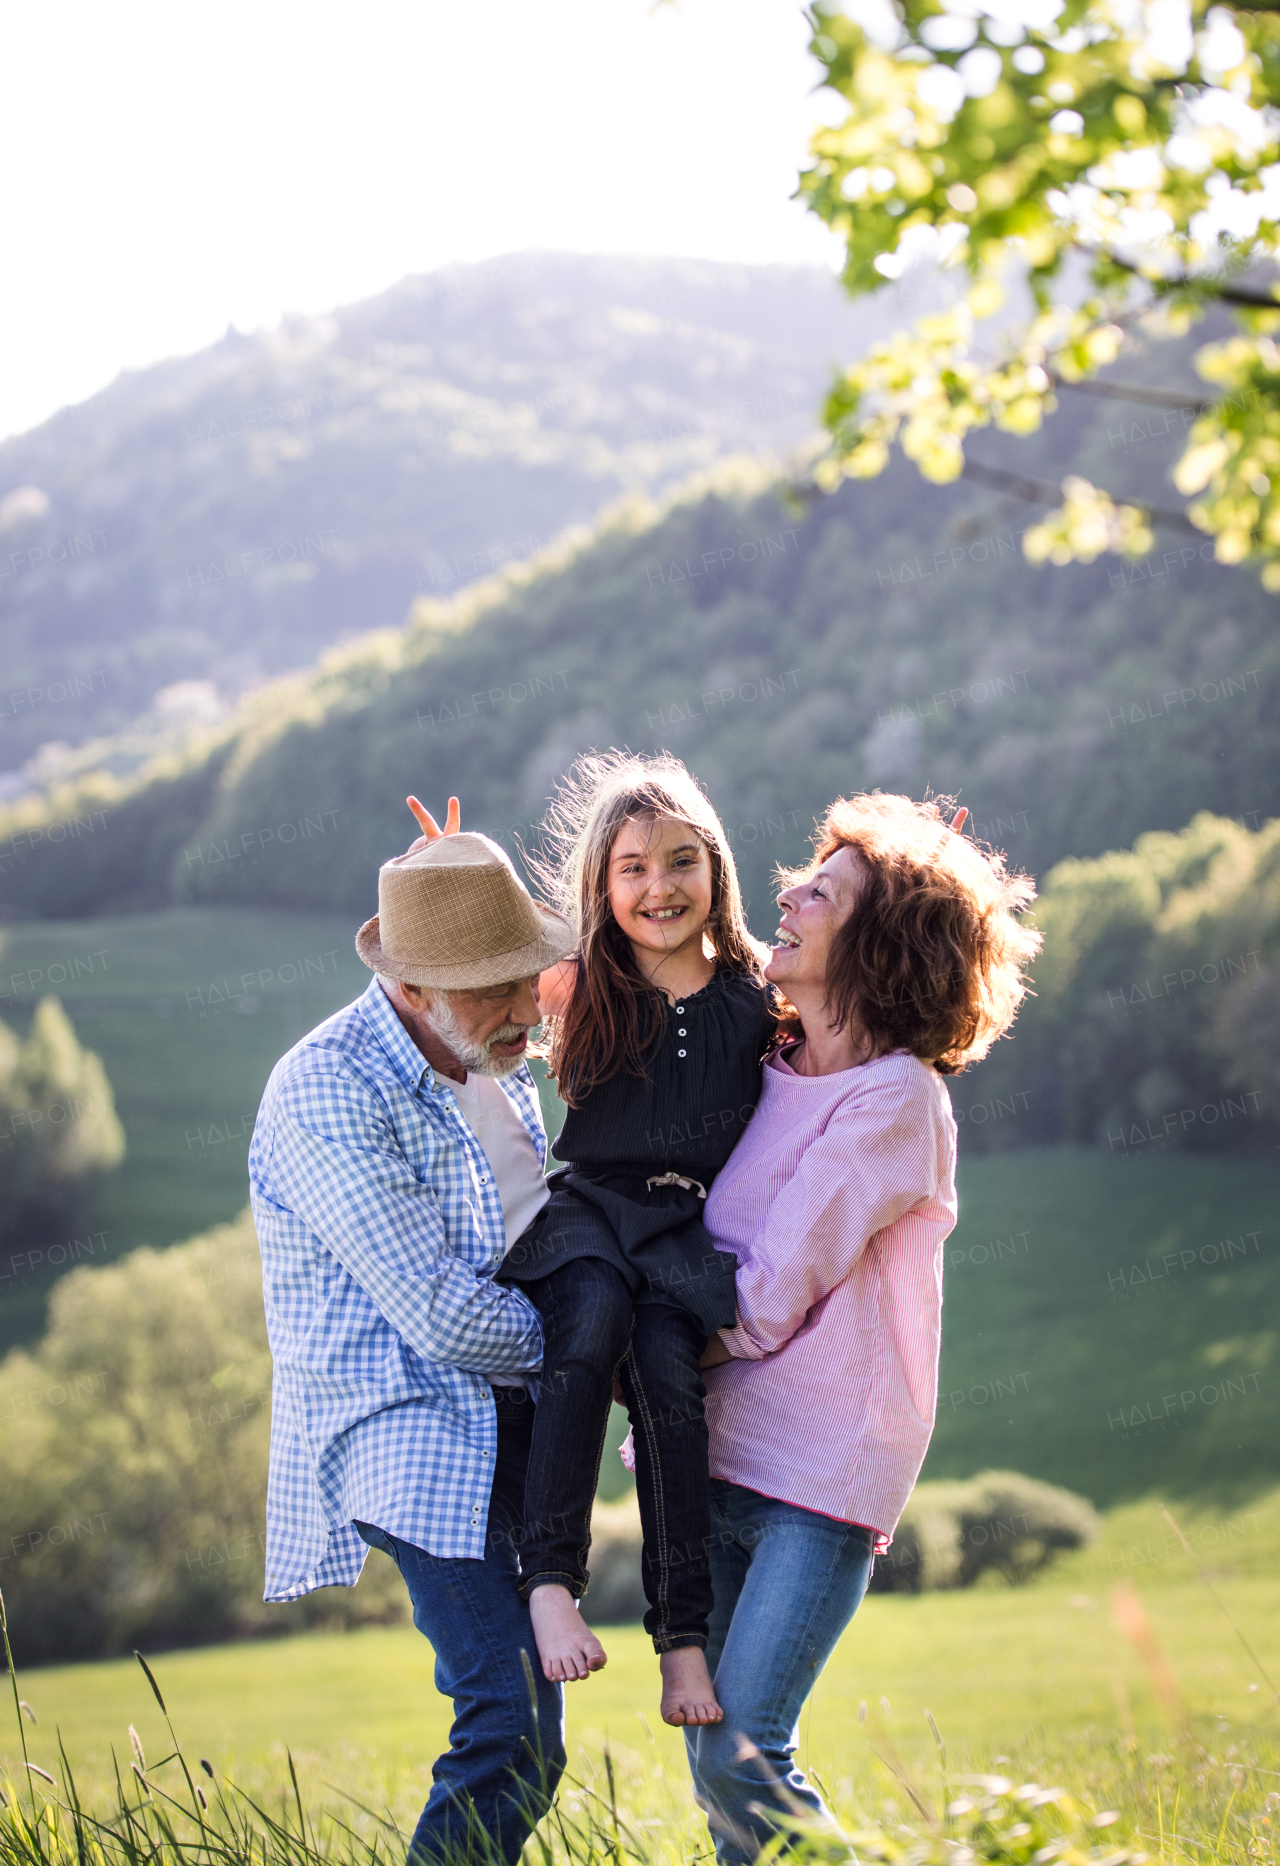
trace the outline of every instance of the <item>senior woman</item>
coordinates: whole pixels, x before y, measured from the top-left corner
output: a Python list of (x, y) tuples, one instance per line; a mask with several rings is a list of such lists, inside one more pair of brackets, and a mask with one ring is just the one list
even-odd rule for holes
[(1021, 974), (1041, 942), (1016, 916), (1034, 898), (1033, 886), (944, 823), (938, 804), (876, 794), (836, 801), (817, 833), (815, 860), (780, 894), (781, 920), (766, 974), (785, 997), (780, 1045), (767, 1061), (757, 1114), (709, 1193), (705, 1223), (719, 1245), (738, 1254), (738, 1325), (712, 1341), (705, 1358), (712, 1486), (711, 1557), (714, 1604), (707, 1655), (724, 1721), (685, 1732), (696, 1791), (711, 1824), (720, 1866), (740, 1866), (799, 1811), (821, 1828), (836, 1822), (793, 1761), (800, 1709), (866, 1591), (875, 1552), (887, 1547), (927, 1451), (936, 1408), (944, 1241), (956, 1221), (956, 1128), (943, 1079), (982, 1056), (1009, 1027), (1027, 987)]

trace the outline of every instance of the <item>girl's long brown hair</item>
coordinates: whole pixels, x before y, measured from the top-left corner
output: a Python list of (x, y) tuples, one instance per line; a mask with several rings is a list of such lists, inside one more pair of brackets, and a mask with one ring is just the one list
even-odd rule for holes
[(711, 909), (705, 932), (720, 966), (742, 976), (761, 977), (764, 950), (747, 931), (735, 867), (721, 822), (698, 783), (680, 761), (666, 754), (648, 758), (614, 751), (580, 757), (557, 793), (544, 826), (543, 852), (529, 862), (550, 899), (575, 925), (578, 936), (574, 987), (565, 1013), (550, 1020), (548, 1066), (566, 1103), (577, 1107), (589, 1092), (623, 1071), (644, 1078), (646, 1055), (665, 1028), (666, 994), (642, 978), (627, 937), (613, 915), (609, 891), (609, 863), (616, 836), (627, 823), (670, 819), (688, 825), (707, 849), (712, 870)]
[[(833, 1028), (843, 1028), (856, 1013), (880, 1054), (904, 1048), (947, 1076), (986, 1056), (993, 1042), (1008, 1031), (1029, 988), (1023, 972), (1041, 946), (1042, 936), (1018, 918), (1035, 898), (1034, 883), (1025, 874), (1007, 872), (1003, 856), (950, 830), (955, 801), (944, 797), (918, 803), (904, 796), (871, 793), (835, 801), (817, 830), (814, 860), (802, 870), (778, 872), (783, 886), (800, 884), (841, 847), (860, 857), (862, 884), (853, 908), (833, 939), (828, 958), (826, 1012)], [(804, 1035), (797, 1011), (784, 1000), (779, 1041), (784, 1044)]]

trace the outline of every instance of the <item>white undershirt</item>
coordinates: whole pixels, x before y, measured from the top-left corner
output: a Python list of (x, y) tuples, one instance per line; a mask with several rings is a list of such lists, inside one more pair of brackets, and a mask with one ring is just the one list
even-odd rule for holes
[(533, 1143), (516, 1108), (495, 1079), (471, 1071), (465, 1083), (450, 1082), (460, 1108), (491, 1165), (503, 1212), (506, 1250), (510, 1249), (550, 1197)]

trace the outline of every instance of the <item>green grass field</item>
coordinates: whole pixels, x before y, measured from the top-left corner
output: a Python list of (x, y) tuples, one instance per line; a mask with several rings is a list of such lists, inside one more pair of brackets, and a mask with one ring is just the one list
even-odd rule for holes
[[(1162, 1816), (1189, 1844), (1166, 1844), (1169, 1855), (1195, 1859), (1209, 1820), (1225, 1815), (1223, 1856), (1240, 1855), (1280, 1783), (1280, 1702), (1268, 1680), (1280, 1679), (1280, 1491), (1228, 1516), (1190, 1512), (1182, 1523), (1196, 1558), (1187, 1558), (1154, 1501), (1131, 1506), (1108, 1517), (1103, 1543), (1064, 1560), (1037, 1583), (1013, 1591), (1001, 1582), (961, 1594), (868, 1597), (819, 1683), (802, 1725), (802, 1753), (829, 1784), (842, 1814), (856, 1825), (911, 1812), (904, 1777), (932, 1810), (939, 1801), (939, 1756), (925, 1716), (931, 1711), (945, 1739), (950, 1776), (995, 1767), (1015, 1779), (1065, 1785), (1095, 1806), (1115, 1806), (1150, 1839)], [(295, 1756), (308, 1805), (342, 1807), (345, 1794), (411, 1824), (428, 1786), (430, 1762), (444, 1742), (449, 1712), (432, 1687), (430, 1649), (410, 1628), (323, 1635), (151, 1656), (182, 1744), (256, 1795), (277, 1796), (286, 1780), (286, 1748)], [(581, 1781), (597, 1779), (606, 1743), (620, 1771), (629, 1818), (680, 1842), (684, 1857), (705, 1850), (684, 1772), (681, 1738), (656, 1718), (657, 1666), (640, 1628), (609, 1628), (605, 1673), (569, 1693), (570, 1766)], [(111, 1749), (127, 1763), (132, 1722), (150, 1759), (166, 1753), (166, 1733), (146, 1683), (132, 1659), (31, 1671), (19, 1683), (41, 1721), (27, 1730), (32, 1759), (61, 1779), (56, 1740), (59, 1733), (87, 1800), (109, 1794)], [(1136, 1584), (1185, 1705), (1160, 1701), (1139, 1655), (1116, 1630), (1108, 1593), (1119, 1583)], [(11, 1772), (20, 1761), (9, 1725), (0, 1746)], [(1184, 1812), (1171, 1821), (1179, 1781)]]

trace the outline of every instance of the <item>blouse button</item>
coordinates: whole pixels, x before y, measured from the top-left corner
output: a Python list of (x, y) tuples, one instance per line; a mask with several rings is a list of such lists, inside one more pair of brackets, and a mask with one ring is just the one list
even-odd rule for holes
[(681, 1006), (676, 1007), (677, 1014), (684, 1014), (685, 1007)]
[(677, 1053), (679, 1058), (684, 1058), (687, 1053), (685, 1049), (680, 1049)]
[(678, 1029), (677, 1034), (683, 1037), (687, 1035), (687, 1030), (683, 1027)]

